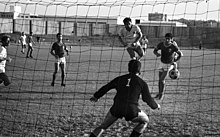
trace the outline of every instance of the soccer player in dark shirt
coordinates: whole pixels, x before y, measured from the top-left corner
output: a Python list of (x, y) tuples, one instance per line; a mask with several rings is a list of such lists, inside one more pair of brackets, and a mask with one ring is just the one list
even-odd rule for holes
[[(153, 52), (157, 57), (161, 57), (161, 60), (160, 65), (158, 69), (159, 69), (159, 80), (158, 84), (159, 92), (155, 97), (155, 98), (159, 99), (159, 100), (163, 98), (165, 85), (165, 79), (169, 71), (173, 69), (177, 69), (177, 63), (176, 63), (183, 55), (183, 54), (180, 50), (177, 44), (173, 39), (173, 35), (170, 33), (166, 33), (165, 36), (165, 41), (160, 43), (155, 47)], [(161, 53), (158, 53), (158, 50), (161, 50)]]
[(57, 41), (53, 43), (50, 53), (54, 56), (56, 60), (55, 63), (55, 70), (53, 74), (53, 79), (51, 85), (52, 86), (54, 86), (57, 72), (59, 71), (59, 66), (61, 69), (61, 77), (62, 83), (61, 81), (61, 86), (65, 86), (64, 80), (65, 76), (66, 63), (66, 59), (64, 55), (66, 50), (67, 55), (69, 55), (68, 50), (66, 46), (62, 41), (62, 35), (63, 34), (59, 33), (55, 36), (57, 37)]
[(138, 123), (131, 134), (130, 137), (137, 137), (141, 135), (147, 126), (148, 122), (149, 124), (149, 119), (145, 112), (143, 111), (138, 107), (139, 105), (138, 101), (140, 97), (141, 94), (142, 96), (142, 100), (148, 104), (152, 109), (159, 109), (160, 105), (156, 103), (154, 99), (151, 97), (150, 93), (149, 88), (146, 82), (138, 76), (140, 73), (141, 64), (140, 61), (136, 60), (131, 60), (128, 65), (128, 69), (129, 73), (121, 76), (117, 77), (99, 89), (90, 99), (90, 101), (95, 102), (109, 91), (112, 89), (116, 89), (116, 94), (114, 98), (114, 102), (112, 107), (110, 109), (105, 118), (105, 119), (102, 124), (95, 129), (90, 135), (90, 137), (98, 137), (111, 125), (118, 119), (121, 118), (125, 118), (126, 121), (131, 121), (135, 123)]

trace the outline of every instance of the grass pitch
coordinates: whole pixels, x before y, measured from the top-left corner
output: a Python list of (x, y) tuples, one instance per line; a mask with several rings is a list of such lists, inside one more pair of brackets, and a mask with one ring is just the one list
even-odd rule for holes
[[(44, 44), (43, 43), (34, 47), (33, 59), (29, 58), (25, 58), (25, 55), (21, 53), (21, 47), (13, 44), (8, 48), (8, 56), (13, 58), (12, 63), (7, 63), (6, 71), (13, 84), (7, 87), (0, 85), (0, 136), (5, 137), (72, 137), (87, 137), (92, 130), (102, 121), (109, 108), (112, 104), (115, 91), (110, 91), (96, 103), (91, 103), (89, 100), (93, 93), (103, 85), (117, 76), (127, 73), (127, 64), (129, 60), (128, 54), (124, 48), (116, 47), (71, 46), (70, 50), (70, 54), (67, 58), (67, 66), (66, 87), (61, 87), (60, 71), (57, 75), (55, 86), (51, 87), (50, 85), (54, 68), (54, 58), (49, 53), (50, 44)], [(178, 64), (181, 75), (179, 80), (172, 80), (167, 77), (165, 96), (163, 100), (159, 102), (162, 108), (158, 111), (153, 111), (144, 103), (140, 100), (140, 106), (150, 116), (150, 123), (142, 136), (160, 137), (205, 136), (220, 136), (220, 107), (219, 109), (220, 101), (220, 85), (220, 50), (203, 50), (182, 50), (184, 55)], [(157, 85), (158, 79), (158, 74), (157, 67), (160, 61), (153, 54), (153, 50), (148, 48), (147, 54), (142, 60), (142, 72), (141, 76), (148, 84), (153, 97), (158, 91)], [(121, 137), (128, 137), (135, 125), (122, 119), (114, 124), (102, 135), (106, 137), (116, 136)]]

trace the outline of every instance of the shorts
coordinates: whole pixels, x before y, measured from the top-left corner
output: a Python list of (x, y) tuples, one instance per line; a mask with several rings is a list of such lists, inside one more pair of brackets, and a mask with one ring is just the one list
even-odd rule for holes
[(5, 67), (4, 66), (0, 66), (0, 73), (5, 73)]
[(62, 57), (57, 59), (56, 58), (55, 63), (57, 63), (58, 65), (61, 64), (66, 64), (66, 58), (64, 57)]
[[(162, 70), (166, 71), (169, 71), (174, 68), (174, 63), (165, 64), (165, 63), (160, 62), (158, 69), (160, 71), (164, 71)], [(176, 66), (176, 63), (175, 64)]]

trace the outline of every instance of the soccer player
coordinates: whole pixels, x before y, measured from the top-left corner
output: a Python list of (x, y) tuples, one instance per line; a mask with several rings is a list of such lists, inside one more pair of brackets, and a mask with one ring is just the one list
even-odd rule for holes
[(33, 40), (33, 32), (30, 32), (29, 36), (27, 38), (27, 42), (28, 48), (26, 58), (30, 58), (28, 57), (33, 58), (32, 54), (33, 52), (33, 44), (35, 44), (35, 42)]
[(59, 66), (61, 69), (61, 77), (62, 83), (61, 81), (61, 86), (65, 86), (64, 80), (65, 76), (66, 63), (66, 59), (64, 55), (66, 50), (67, 55), (69, 55), (68, 50), (66, 46), (63, 42), (63, 40), (62, 42), (63, 37), (61, 33), (59, 33), (55, 36), (57, 37), (57, 41), (53, 43), (50, 53), (54, 56), (56, 60), (55, 65), (55, 70), (53, 74), (53, 79), (51, 85), (52, 86), (54, 86), (57, 72), (59, 71)]
[(19, 40), (20, 40), (20, 41), (22, 48), (21, 52), (24, 54), (25, 53), (24, 50), (25, 49), (27, 44), (26, 41), (26, 36), (24, 32), (22, 32)]
[(149, 42), (146, 35), (143, 35), (140, 41), (142, 49), (143, 49), (144, 53), (145, 56), (146, 52)]
[[(161, 60), (160, 65), (158, 69), (159, 69), (159, 80), (158, 85), (159, 93), (154, 97), (160, 100), (163, 97), (164, 93), (165, 83), (165, 79), (168, 73), (171, 69), (177, 69), (177, 63), (176, 63), (183, 55), (183, 54), (180, 50), (177, 44), (173, 39), (173, 37), (172, 33), (166, 33), (165, 36), (165, 41), (160, 43), (155, 47), (153, 52), (157, 57), (161, 57), (160, 60)], [(160, 54), (159, 52), (158, 54), (158, 50), (161, 50)]]
[(121, 76), (117, 77), (99, 89), (90, 99), (90, 101), (95, 102), (110, 90), (112, 89), (116, 89), (116, 94), (114, 98), (114, 102), (112, 107), (110, 109), (101, 125), (99, 126), (95, 129), (93, 131), (90, 135), (90, 137), (100, 137), (102, 133), (118, 119), (121, 118), (125, 118), (126, 121), (131, 121), (135, 123), (137, 123), (137, 125), (133, 130), (130, 136), (131, 137), (137, 137), (141, 135), (147, 126), (148, 122), (149, 124), (149, 119), (145, 112), (143, 111), (138, 107), (139, 105), (138, 100), (139, 102), (140, 95), (142, 96), (142, 100), (148, 104), (152, 109), (160, 109), (160, 105), (156, 103), (154, 99), (151, 97), (149, 89), (147, 84), (144, 80), (139, 77), (141, 66), (141, 65), (140, 61), (136, 60), (131, 60), (128, 64), (128, 69), (129, 73)]
[(11, 62), (12, 59), (9, 57), (7, 57), (7, 52), (6, 48), (9, 46), (10, 40), (10, 36), (6, 35), (5, 35), (3, 36), (2, 36), (1, 40), (2, 44), (0, 48), (0, 84), (4, 82), (4, 85), (7, 86), (11, 83), (10, 82), (7, 75), (6, 76), (5, 69), (6, 61)]
[[(127, 50), (129, 54), (131, 59), (135, 59), (139, 60), (144, 54), (144, 52), (142, 48), (141, 47), (140, 42), (139, 42), (142, 36), (142, 34), (141, 30), (137, 25), (133, 25), (131, 19), (132, 18), (126, 17), (123, 21), (124, 25), (124, 29), (123, 27), (119, 32), (119, 41), (124, 45), (122, 46), (127, 47)], [(135, 51), (138, 55), (136, 58)]]

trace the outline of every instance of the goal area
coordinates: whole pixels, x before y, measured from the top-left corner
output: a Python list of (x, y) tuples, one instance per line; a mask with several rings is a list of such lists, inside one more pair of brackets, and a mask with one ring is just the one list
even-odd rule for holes
[[(179, 79), (173, 80), (167, 77), (164, 98), (156, 101), (161, 105), (161, 110), (153, 110), (140, 98), (140, 107), (149, 117), (149, 124), (141, 136), (180, 137), (188, 136), (197, 137), (220, 137), (220, 84), (220, 14), (220, 2), (216, 0), (0, 0), (0, 38), (6, 34), (11, 36), (11, 42), (7, 50), (7, 56), (11, 57), (12, 61), (6, 63), (6, 73), (11, 82), (9, 86), (0, 85), (0, 137), (89, 137), (90, 133), (103, 121), (113, 102), (116, 91), (112, 89), (95, 103), (89, 100), (98, 89), (116, 77), (128, 73), (128, 63), (130, 59), (128, 52), (118, 39), (118, 31), (124, 27), (123, 21), (124, 17), (131, 17), (132, 23), (140, 27), (142, 33), (147, 36), (149, 42), (146, 54), (141, 60), (142, 65), (140, 77), (148, 84), (152, 98), (158, 93), (158, 67), (161, 61), (153, 53), (154, 47), (165, 39), (165, 33), (172, 33), (180, 49), (183, 53), (183, 57), (177, 62), (180, 73)], [(55, 58), (50, 53), (52, 45), (56, 40), (56, 33), (62, 33), (64, 42), (69, 50), (69, 56), (65, 55), (66, 59), (65, 87), (61, 85), (61, 70), (58, 71), (54, 87), (51, 85), (54, 69)], [(136, 125), (132, 122), (119, 119), (103, 133), (102, 137), (128, 137)], [(26, 58), (27, 46), (23, 55), (20, 39), (22, 31), (28, 36), (33, 31), (33, 58)]]

